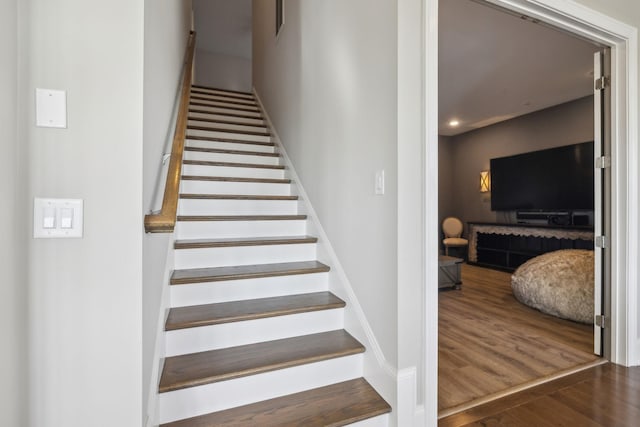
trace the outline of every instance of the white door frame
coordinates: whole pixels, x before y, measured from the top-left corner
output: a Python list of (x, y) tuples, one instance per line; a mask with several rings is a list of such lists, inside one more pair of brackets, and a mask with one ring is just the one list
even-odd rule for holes
[[(640, 344), (637, 321), (638, 295), (638, 217), (639, 164), (638, 149), (638, 40), (637, 29), (598, 12), (571, 1), (563, 0), (486, 0), (492, 3), (538, 19), (575, 34), (611, 47), (612, 53), (612, 193), (612, 220), (611, 251), (612, 256), (611, 299), (611, 362), (627, 366), (640, 365)], [(425, 191), (423, 204), (425, 239), (425, 255), (423, 272), (425, 327), (424, 347), (424, 426), (436, 425), (437, 415), (437, 355), (437, 346), (430, 345), (438, 335), (437, 308), (437, 293), (431, 292), (433, 277), (437, 277), (437, 232), (438, 212), (433, 207), (438, 205), (437, 190)], [(424, 34), (424, 124), (425, 146), (423, 161), (425, 188), (431, 188), (428, 183), (437, 178), (438, 106), (438, 0), (423, 0)]]

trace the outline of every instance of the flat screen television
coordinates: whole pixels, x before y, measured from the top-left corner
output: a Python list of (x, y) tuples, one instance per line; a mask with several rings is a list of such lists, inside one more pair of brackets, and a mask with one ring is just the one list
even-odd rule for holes
[(559, 147), (490, 160), (491, 184), (491, 210), (496, 211), (531, 210), (552, 211), (594, 210), (594, 142), (583, 143)]

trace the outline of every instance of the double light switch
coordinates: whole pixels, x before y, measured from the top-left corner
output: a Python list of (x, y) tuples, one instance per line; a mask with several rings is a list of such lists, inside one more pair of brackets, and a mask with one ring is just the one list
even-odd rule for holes
[(34, 238), (51, 238), (82, 237), (83, 231), (83, 201), (80, 199), (55, 199), (35, 198), (34, 203)]

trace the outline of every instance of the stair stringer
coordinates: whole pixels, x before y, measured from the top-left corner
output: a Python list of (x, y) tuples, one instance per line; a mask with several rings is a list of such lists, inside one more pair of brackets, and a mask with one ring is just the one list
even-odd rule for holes
[[(160, 308), (157, 322), (153, 363), (149, 384), (149, 395), (147, 405), (147, 411), (144, 422), (144, 427), (154, 427), (159, 425), (160, 414), (159, 396), (158, 387), (166, 353), (166, 341), (165, 324), (170, 308), (170, 279), (174, 268), (175, 248), (174, 250), (175, 232), (170, 234), (163, 232), (160, 236), (168, 238), (167, 243), (167, 251), (162, 281), (162, 287), (160, 303)], [(153, 233), (146, 238), (154, 238)]]
[[(254, 87), (254, 95), (263, 113), (266, 123), (272, 134), (272, 141), (276, 144), (277, 150), (281, 155), (282, 163), (285, 167), (285, 178), (291, 179), (291, 194), (299, 196), (299, 214), (307, 214), (307, 234), (318, 237), (317, 248), (317, 260), (331, 266), (329, 274), (329, 289), (346, 302), (344, 317), (345, 329), (363, 344), (367, 350), (363, 355), (363, 364), (364, 376), (378, 392), (393, 408), (397, 408), (397, 369), (387, 361), (346, 274), (323, 228), (281, 140), (277, 131), (258, 93)], [(398, 412), (395, 410), (389, 414), (390, 427), (396, 426), (395, 418)]]

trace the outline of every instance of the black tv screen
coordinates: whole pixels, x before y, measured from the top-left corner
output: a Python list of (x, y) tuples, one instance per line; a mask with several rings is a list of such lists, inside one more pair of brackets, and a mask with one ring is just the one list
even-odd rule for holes
[(491, 209), (495, 211), (514, 210), (594, 210), (594, 142), (583, 143), (526, 153), (513, 156), (491, 159), (490, 163), (491, 183)]

